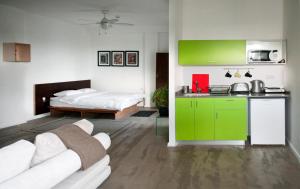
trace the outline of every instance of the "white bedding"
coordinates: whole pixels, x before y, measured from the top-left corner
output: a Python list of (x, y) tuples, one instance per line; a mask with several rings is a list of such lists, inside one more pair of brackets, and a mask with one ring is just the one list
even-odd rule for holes
[(76, 107), (87, 108), (96, 109), (94, 108), (100, 109), (119, 110), (121, 111), (126, 108), (136, 104), (142, 101), (144, 97), (144, 95), (143, 94), (133, 93), (127, 93), (105, 92), (91, 92), (89, 93), (84, 93), (67, 96), (59, 97), (55, 97), (51, 98), (50, 103), (51, 106), (58, 107)]

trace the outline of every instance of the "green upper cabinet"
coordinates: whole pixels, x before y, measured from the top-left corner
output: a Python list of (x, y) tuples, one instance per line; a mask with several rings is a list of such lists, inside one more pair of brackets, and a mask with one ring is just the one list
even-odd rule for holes
[(178, 45), (178, 60), (180, 65), (200, 65), (198, 66), (205, 65), (239, 65), (246, 64), (246, 40), (179, 40)]

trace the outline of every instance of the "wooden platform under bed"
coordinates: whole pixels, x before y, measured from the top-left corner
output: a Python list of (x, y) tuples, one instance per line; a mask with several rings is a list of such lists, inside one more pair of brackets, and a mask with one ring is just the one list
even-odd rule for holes
[(125, 109), (121, 111), (117, 110), (97, 109), (89, 109), (79, 108), (61, 107), (54, 107), (50, 106), (50, 115), (53, 116), (60, 116), (68, 112), (76, 112), (80, 113), (80, 117), (84, 117), (90, 114), (102, 114), (97, 116), (99, 116), (102, 118), (106, 118), (119, 119), (130, 116), (130, 115), (135, 113), (138, 112), (139, 109), (137, 105), (133, 105), (133, 106), (126, 108)]
[(83, 117), (89, 114), (96, 114), (102, 118), (106, 118), (119, 119), (130, 116), (132, 114), (136, 113), (139, 109), (137, 104), (126, 108), (121, 111), (117, 110), (99, 109), (94, 109), (66, 107), (56, 107), (50, 106), (50, 98), (55, 96), (53, 94), (61, 91), (68, 90), (75, 90), (85, 88), (91, 88), (91, 80), (81, 80), (79, 81), (60, 82), (56, 83), (36, 84), (34, 88), (35, 92), (35, 115), (37, 115), (50, 112), (50, 116), (57, 116), (72, 112), (76, 112), (80, 113), (80, 116)]

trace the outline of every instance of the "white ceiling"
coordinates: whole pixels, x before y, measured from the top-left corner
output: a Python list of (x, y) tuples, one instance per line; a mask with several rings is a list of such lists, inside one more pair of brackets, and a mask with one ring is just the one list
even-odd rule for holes
[(108, 15), (108, 18), (112, 18), (117, 15), (121, 17), (119, 22), (128, 22), (132, 23), (136, 25), (155, 25), (164, 26), (168, 25), (168, 0), (0, 0), (0, 4), (15, 7), (23, 10), (29, 12), (44, 16), (51, 17), (69, 22), (76, 23), (83, 23), (97, 21), (101, 20), (102, 16), (101, 10), (106, 9), (111, 11)]

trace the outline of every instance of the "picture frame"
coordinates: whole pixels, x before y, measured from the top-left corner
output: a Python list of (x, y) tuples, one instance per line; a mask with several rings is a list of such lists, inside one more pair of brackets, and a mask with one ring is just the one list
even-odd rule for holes
[(125, 66), (130, 67), (138, 67), (139, 65), (139, 51), (126, 51), (125, 54)]
[(98, 66), (110, 66), (111, 62), (111, 52), (109, 51), (98, 51)]
[(112, 61), (111, 66), (120, 66), (120, 67), (124, 66), (124, 59), (125, 61), (124, 55), (124, 51), (112, 51)]

